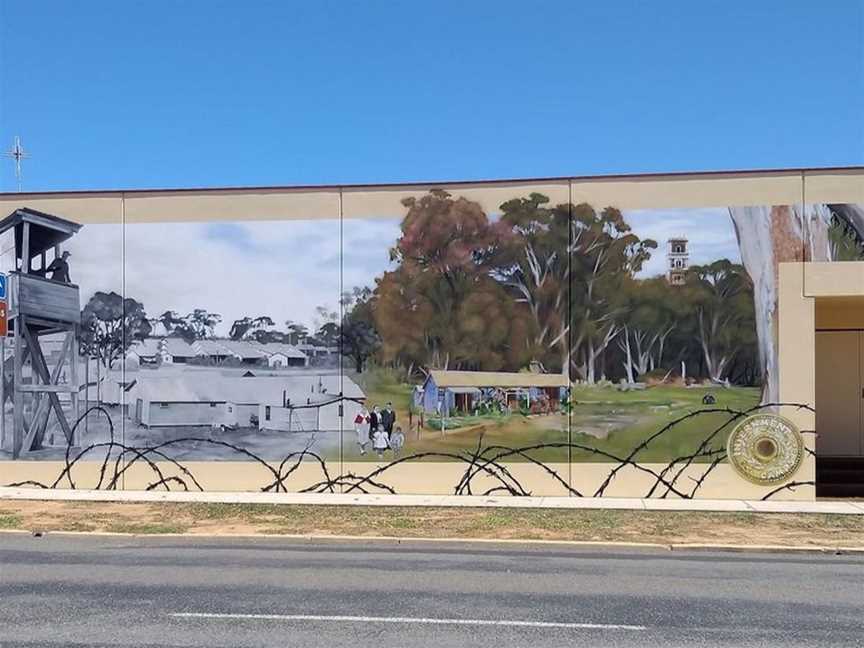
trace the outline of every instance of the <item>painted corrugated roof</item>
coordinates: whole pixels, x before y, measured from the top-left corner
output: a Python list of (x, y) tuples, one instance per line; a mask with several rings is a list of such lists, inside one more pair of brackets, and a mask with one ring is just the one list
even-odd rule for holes
[(206, 339), (202, 340), (198, 340), (192, 345), (201, 355), (214, 356), (224, 356), (231, 355), (231, 351), (215, 340)]
[(228, 377), (208, 371), (191, 371), (164, 377), (140, 377), (136, 389), (135, 397), (152, 402), (229, 402), (249, 404), (256, 403), (281, 403), (284, 391), (294, 403), (305, 403), (307, 399), (318, 402), (331, 400), (339, 394), (340, 384), (345, 396), (351, 398), (365, 398), (364, 394), (357, 384), (348, 378), (337, 375), (322, 375), (314, 374), (290, 376), (246, 377)]
[(513, 388), (544, 387), (569, 387), (569, 378), (561, 374), (542, 374), (526, 372), (499, 372), (465, 371), (432, 370), (430, 374), (438, 387), (492, 387)]
[(193, 378), (181, 374), (167, 377), (140, 377), (135, 388), (135, 397), (152, 402), (225, 402), (226, 389), (220, 376), (198, 377)]
[(243, 340), (239, 341), (220, 339), (206, 339), (196, 341), (193, 346), (199, 354), (210, 356), (222, 356), (231, 355), (243, 358), (263, 359), (279, 352), (289, 358), (298, 358), (305, 359), (306, 355), (293, 345), (278, 343), (263, 344), (252, 341)]
[(161, 348), (161, 340), (157, 338), (147, 338), (142, 341), (134, 341), (128, 351), (133, 352), (140, 356), (144, 356), (146, 357), (159, 355)]
[(324, 346), (307, 343), (302, 343), (297, 345), (297, 348), (303, 352), (316, 354), (317, 353), (338, 353), (340, 347), (336, 346)]
[(194, 357), (198, 354), (191, 345), (181, 338), (173, 337), (168, 337), (162, 340), (162, 345), (165, 352), (172, 356), (187, 357)]
[(269, 356), (278, 353), (283, 354), (285, 357), (290, 358), (306, 359), (307, 358), (306, 354), (299, 350), (296, 346), (282, 343), (269, 343), (265, 344), (260, 344), (256, 347)]
[(244, 359), (262, 359), (268, 356), (251, 343), (247, 341), (237, 340), (220, 340), (215, 342), (225, 349), (231, 354)]

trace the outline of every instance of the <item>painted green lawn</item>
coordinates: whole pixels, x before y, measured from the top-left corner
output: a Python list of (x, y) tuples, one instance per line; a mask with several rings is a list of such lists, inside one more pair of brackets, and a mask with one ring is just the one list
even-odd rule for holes
[[(518, 414), (505, 417), (477, 417), (478, 423), (483, 425), (482, 442), (484, 447), (501, 446), (512, 448), (567, 442), (566, 417), (562, 416), (543, 417), (530, 421)], [(480, 438), (480, 431), (475, 430), (466, 432), (448, 431), (444, 436), (435, 430), (427, 428), (420, 440), (409, 438), (407, 446), (411, 452), (475, 452)], [(534, 459), (546, 462), (567, 462), (567, 448), (544, 448), (530, 451), (529, 455)], [(515, 455), (504, 458), (510, 461), (524, 461), (524, 458)]]
[[(647, 437), (674, 421), (691, 412), (708, 409), (729, 408), (735, 410), (746, 410), (759, 403), (761, 389), (740, 387), (711, 389), (658, 386), (641, 391), (622, 392), (612, 388), (594, 388), (578, 387), (573, 390), (574, 406), (571, 422), (573, 443), (591, 446), (618, 456), (626, 455)], [(693, 452), (707, 436), (730, 419), (730, 415), (723, 413), (705, 413), (677, 424), (639, 453), (637, 457), (640, 462), (663, 462)], [(579, 431), (587, 429), (597, 430), (598, 422), (610, 421), (606, 439), (600, 439)], [(730, 425), (712, 441), (713, 448), (724, 445), (729, 432), (734, 425)], [(573, 461), (597, 461), (589, 452), (574, 451)], [(702, 400), (708, 391), (716, 397), (715, 405), (703, 405)]]
[[(440, 435), (428, 426), (419, 440), (415, 432), (409, 432), (407, 422), (412, 385), (399, 382), (391, 372), (379, 369), (359, 375), (351, 375), (352, 379), (360, 385), (366, 394), (368, 407), (392, 402), (397, 415), (397, 422), (401, 424), (406, 436), (406, 444), (402, 454), (471, 452), (476, 450), (479, 438), (479, 431), (456, 432), (449, 429), (446, 435)], [(548, 417), (558, 424), (559, 430), (549, 429), (527, 423), (523, 416), (508, 416), (458, 417), (468, 425), (483, 424), (483, 446), (499, 445), (512, 447), (567, 442), (566, 420), (560, 416)], [(531, 456), (542, 461), (567, 461), (567, 449), (545, 449), (533, 452)], [(377, 461), (376, 455), (370, 452), (363, 458), (353, 444), (346, 444), (343, 448), (343, 457), (347, 460), (360, 460)], [(385, 459), (393, 459), (392, 453), (386, 452)]]
[[(572, 392), (574, 405), (570, 420), (570, 442), (604, 451), (616, 456), (625, 456), (643, 440), (666, 425), (694, 411), (718, 408), (745, 410), (757, 404), (760, 396), (759, 388), (692, 388), (660, 386), (638, 391), (620, 391), (613, 387), (575, 386)], [(474, 426), (482, 424), (483, 446), (522, 447), (545, 444), (564, 443), (568, 441), (566, 416), (539, 416), (528, 419), (517, 414), (509, 416), (460, 417), (460, 422), (472, 426), (464, 432), (449, 430), (443, 436), (428, 427), (420, 439), (407, 429), (408, 407), (412, 386), (398, 381), (389, 373), (380, 370), (355, 378), (362, 386), (370, 403), (382, 405), (391, 400), (406, 433), (406, 446), (402, 455), (426, 452), (456, 453), (476, 450), (480, 432)], [(641, 462), (664, 462), (693, 452), (706, 437), (731, 418), (725, 413), (705, 413), (679, 423), (639, 453), (636, 458)], [(546, 462), (567, 462), (568, 448), (545, 448), (530, 452), (531, 457)], [(572, 461), (612, 461), (587, 451), (572, 450)], [(711, 443), (714, 448), (724, 446), (731, 424)], [(354, 447), (346, 448), (345, 458), (352, 461), (361, 458)], [(703, 405), (702, 399), (709, 391), (716, 399), (715, 405)], [(365, 459), (376, 460), (375, 455), (367, 455)], [(385, 459), (392, 459), (392, 454), (388, 452)]]
[(349, 377), (361, 387), (366, 395), (366, 403), (370, 411), (375, 404), (382, 408), (387, 402), (392, 402), (397, 415), (397, 420), (404, 425), (408, 418), (408, 411), (412, 386), (399, 381), (392, 372), (381, 369), (373, 369), (361, 374), (349, 374)]

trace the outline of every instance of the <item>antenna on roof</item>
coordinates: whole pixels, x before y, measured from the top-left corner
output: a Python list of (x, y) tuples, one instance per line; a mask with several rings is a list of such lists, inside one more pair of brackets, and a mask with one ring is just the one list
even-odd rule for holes
[(25, 151), (20, 142), (20, 137), (16, 135), (14, 139), (14, 143), (12, 148), (4, 153), (4, 157), (13, 159), (15, 163), (15, 173), (17, 185), (17, 191), (21, 193), (22, 187), (22, 172), (21, 163), (23, 159), (31, 158)]
[(20, 137), (16, 135), (14, 139), (14, 143), (12, 148), (4, 153), (4, 157), (7, 157), (13, 159), (15, 163), (15, 172), (17, 187), (17, 191), (21, 193), (22, 187), (22, 172), (21, 163), (23, 159), (31, 158), (25, 151), (20, 141)]

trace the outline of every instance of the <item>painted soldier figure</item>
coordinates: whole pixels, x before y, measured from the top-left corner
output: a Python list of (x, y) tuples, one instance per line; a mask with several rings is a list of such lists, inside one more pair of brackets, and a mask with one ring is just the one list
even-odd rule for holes
[(64, 251), (61, 256), (54, 259), (45, 271), (46, 273), (51, 273), (50, 279), (56, 281), (67, 283), (71, 283), (68, 259), (69, 259), (71, 255), (68, 251)]

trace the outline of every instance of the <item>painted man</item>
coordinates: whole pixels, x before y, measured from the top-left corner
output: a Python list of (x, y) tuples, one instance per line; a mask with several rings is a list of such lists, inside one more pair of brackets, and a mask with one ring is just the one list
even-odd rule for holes
[(68, 251), (64, 251), (60, 257), (56, 257), (51, 263), (46, 270), (46, 274), (51, 273), (50, 280), (66, 283), (71, 283), (68, 259), (69, 259), (71, 255)]
[(388, 402), (381, 414), (381, 423), (383, 428), (389, 439), (392, 434), (396, 418), (395, 412), (391, 402)]

